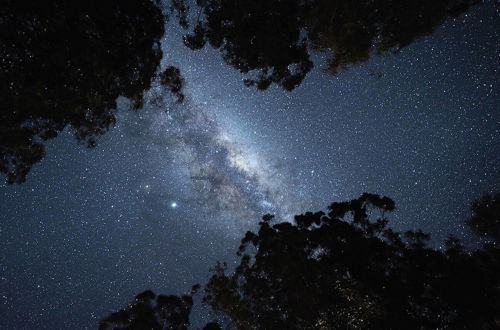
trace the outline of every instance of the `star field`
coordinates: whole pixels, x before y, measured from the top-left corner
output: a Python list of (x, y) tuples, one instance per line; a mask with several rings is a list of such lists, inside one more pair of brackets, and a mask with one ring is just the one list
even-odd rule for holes
[[(474, 247), (477, 239), (464, 227), (469, 202), (487, 192), (500, 191), (500, 145), (498, 7), (491, 1), (443, 25), (436, 32), (395, 54), (382, 56), (333, 77), (324, 72), (326, 54), (314, 54), (315, 68), (298, 89), (290, 93), (273, 86), (263, 93), (243, 86), (241, 74), (225, 64), (217, 52), (209, 48), (194, 52), (182, 46), (180, 32), (174, 29), (163, 38), (164, 65), (178, 65), (186, 81), (186, 103), (176, 104), (173, 96), (156, 85), (147, 93), (145, 105), (139, 112), (127, 111), (128, 101), (120, 98), (116, 126), (98, 140), (97, 148), (89, 149), (75, 142), (69, 130), (47, 143), (47, 157), (32, 170), (25, 184), (0, 187), (0, 329), (92, 329), (104, 315), (125, 305), (137, 293), (146, 289), (179, 295), (207, 278), (208, 271), (218, 260), (232, 262), (239, 240), (246, 231), (255, 229), (262, 214), (271, 213), (290, 221), (295, 213), (323, 210), (332, 202), (355, 198), (365, 191), (388, 196), (396, 201), (397, 211), (389, 217), (395, 230), (419, 229), (431, 233), (437, 247), (451, 233)], [(198, 304), (192, 314), (195, 327), (207, 313)]]

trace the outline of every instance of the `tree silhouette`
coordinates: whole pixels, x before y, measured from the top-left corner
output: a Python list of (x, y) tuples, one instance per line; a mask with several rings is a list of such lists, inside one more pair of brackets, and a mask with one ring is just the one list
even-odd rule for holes
[(215, 48), (219, 48), (225, 61), (243, 73), (256, 72), (256, 76), (245, 81), (248, 86), (253, 85), (262, 90), (267, 89), (273, 82), (290, 91), (298, 86), (313, 66), (309, 58), (309, 49), (325, 50), (331, 52), (328, 70), (332, 75), (351, 66), (368, 60), (372, 53), (395, 52), (410, 44), (420, 37), (431, 33), (448, 18), (462, 13), (481, 0), (443, 0), (439, 1), (427, 0), (418, 1), (406, 0), (354, 0), (350, 1), (332, 0), (207, 0), (198, 2), (203, 16), (198, 15), (197, 23), (189, 35), (185, 36), (185, 44), (192, 49), (202, 48), (207, 42)]
[(479, 200), (473, 201), (471, 204), (471, 209), (473, 212), (473, 216), (466, 223), (478, 234), (482, 236), (487, 236), (492, 239), (497, 243), (500, 243), (500, 192), (495, 194), (486, 194)]
[[(248, 232), (239, 248), (240, 262), (233, 273), (227, 275), (224, 265), (218, 264), (206, 287), (204, 300), (213, 310), (229, 317), (235, 327), (239, 329), (452, 329), (493, 329), (500, 320), (500, 251), (490, 246), (470, 254), (465, 254), (457, 240), (448, 239), (446, 251), (438, 251), (425, 246), (430, 236), (419, 231), (401, 234), (387, 228), (386, 212), (394, 210), (394, 201), (371, 194), (364, 194), (359, 198), (348, 202), (331, 204), (328, 215), (322, 212), (305, 214), (295, 217), (295, 224), (287, 223), (271, 224), (273, 216), (264, 216), (258, 233)], [(370, 214), (377, 214), (372, 222)]]
[(396, 52), (409, 45), (422, 36), (429, 35), (449, 17), (454, 17), (468, 10), (471, 6), (480, 2), (479, 0), (443, 0), (439, 1), (427, 0), (416, 1), (406, 0), (376, 0), (370, 1), (358, 0), (354, 1), (326, 0), (319, 0), (310, 13), (306, 28), (308, 32), (314, 48), (331, 51), (328, 70), (331, 74), (335, 74), (351, 66), (368, 60), (373, 52), (379, 54), (389, 51)]
[(180, 297), (172, 295), (159, 295), (158, 297), (151, 291), (146, 291), (136, 296), (135, 301), (125, 309), (113, 313), (99, 323), (99, 330), (113, 329), (136, 330), (183, 330), (188, 328), (189, 324), (189, 316), (193, 303), (193, 296), (200, 286), (193, 286), (191, 293)]
[(271, 1), (263, 0), (247, 1), (215, 0), (199, 1), (205, 18), (198, 21), (191, 34), (185, 37), (185, 44), (192, 49), (198, 49), (203, 47), (207, 41), (212, 46), (220, 49), (226, 62), (244, 73), (256, 70), (258, 74), (258, 78), (245, 80), (247, 85), (256, 85), (258, 89), (265, 90), (273, 82), (288, 90), (294, 89), (303, 79), (312, 67), (312, 63), (309, 58), (306, 46), (306, 40), (301, 35), (301, 30), (305, 24), (303, 12), (309, 7), (296, 0)]
[[(366, 193), (358, 198), (347, 202), (331, 203), (328, 214), (321, 212), (309, 212), (295, 217), (294, 223), (284, 222), (272, 225), (273, 215), (264, 215), (257, 233), (247, 232), (237, 252), (240, 260), (235, 270), (228, 274), (227, 265), (218, 263), (205, 287), (204, 303), (214, 312), (229, 320), (227, 329), (496, 329), (500, 324), (500, 250), (490, 243), (480, 250), (468, 253), (456, 238), (447, 239), (444, 250), (435, 250), (426, 245), (431, 236), (421, 231), (397, 232), (387, 227), (388, 221), (386, 214), (396, 209), (394, 201), (386, 197)], [(140, 307), (141, 312), (116, 312), (102, 322), (126, 320), (129, 329), (143, 329), (132, 324), (160, 324), (157, 310), (149, 302), (146, 308)], [(221, 329), (217, 323), (208, 323), (204, 329)], [(185, 325), (189, 312), (181, 317)], [(500, 215), (497, 208), (493, 215)], [(128, 310), (135, 310), (134, 304)]]
[(0, 171), (6, 174), (8, 183), (19, 183), (24, 181), (32, 165), (41, 160), (45, 154), (43, 142), (58, 135), (65, 127), (70, 126), (76, 138), (90, 146), (94, 146), (96, 136), (104, 133), (115, 121), (114, 111), (117, 97), (124, 96), (133, 100), (134, 108), (140, 108), (143, 97), (143, 91), (148, 89), (162, 55), (159, 45), (159, 41), (164, 32), (164, 16), (156, 4), (148, 0), (126, 1), (113, 0), (105, 1), (86, 0), (70, 1), (58, 0), (46, 2), (5, 0), (0, 7)]
[(164, 86), (168, 88), (177, 98), (177, 102), (179, 103), (183, 102), (185, 96), (182, 91), (185, 83), (183, 77), (182, 77), (179, 69), (172, 66), (168, 66), (160, 75), (160, 83)]

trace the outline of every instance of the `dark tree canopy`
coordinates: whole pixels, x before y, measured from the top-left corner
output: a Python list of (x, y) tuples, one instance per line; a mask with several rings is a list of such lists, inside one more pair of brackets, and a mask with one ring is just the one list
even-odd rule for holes
[(500, 243), (500, 192), (495, 194), (486, 194), (479, 200), (473, 201), (471, 204), (471, 209), (473, 212), (473, 216), (468, 220), (467, 224), (478, 234), (482, 236), (486, 236), (498, 243)]
[[(387, 228), (386, 212), (395, 208), (392, 200), (369, 194), (348, 202), (331, 204), (328, 215), (322, 212), (305, 214), (295, 217), (295, 224), (283, 223), (272, 225), (272, 216), (265, 216), (257, 233), (247, 232), (239, 251), (240, 263), (232, 274), (225, 274), (225, 267), (218, 265), (206, 287), (204, 300), (213, 310), (229, 317), (235, 328), (244, 329), (495, 329), (500, 320), (500, 251), (491, 246), (467, 255), (456, 239), (449, 239), (446, 251), (438, 251), (425, 246), (430, 236), (419, 231), (401, 234)], [(369, 213), (375, 214), (375, 219), (370, 218)]]
[(168, 88), (177, 98), (177, 102), (180, 103), (184, 101), (185, 96), (182, 91), (185, 83), (179, 69), (172, 66), (168, 66), (160, 75), (160, 83), (164, 86)]
[[(205, 288), (204, 302), (214, 312), (229, 320), (226, 329), (498, 329), (500, 321), (500, 249), (491, 243), (482, 249), (468, 253), (456, 238), (447, 239), (444, 250), (436, 250), (426, 246), (430, 236), (420, 231), (396, 232), (388, 227), (386, 213), (395, 210), (395, 202), (387, 197), (367, 193), (351, 201), (331, 204), (328, 212), (306, 213), (295, 217), (295, 223), (282, 222), (273, 225), (273, 215), (264, 216), (257, 233), (247, 232), (237, 253), (241, 260), (234, 271), (228, 275), (226, 265), (217, 264)], [(120, 312), (112, 314), (102, 324), (120, 319), (128, 321), (126, 329), (144, 329), (131, 326), (140, 322), (158, 322), (158, 309), (149, 304), (144, 312)], [(217, 323), (209, 323), (203, 329), (221, 329)], [(490, 205), (490, 199), (483, 199), (478, 206)], [(488, 217), (500, 215), (497, 207)], [(135, 309), (134, 304), (127, 311)]]
[(125, 309), (113, 313), (99, 323), (99, 330), (115, 329), (132, 330), (184, 330), (188, 328), (189, 324), (189, 316), (193, 303), (193, 296), (200, 286), (193, 286), (191, 294), (180, 297), (172, 295), (159, 295), (158, 297), (151, 291), (146, 291), (136, 296), (135, 301)]
[(185, 37), (185, 44), (192, 49), (198, 49), (203, 47), (207, 41), (212, 46), (220, 49), (226, 62), (244, 73), (252, 71), (258, 71), (258, 78), (245, 80), (247, 85), (256, 85), (258, 89), (265, 90), (272, 83), (276, 83), (288, 90), (292, 90), (301, 82), (312, 67), (307, 50), (305, 38), (300, 34), (305, 23), (303, 14), (308, 6), (303, 1), (291, 0), (274, 1), (262, 0), (207, 0), (201, 4), (204, 15), (204, 19), (198, 22), (194, 29), (192, 34)]
[[(99, 330), (109, 330), (107, 329), (120, 330), (184, 330), (188, 329), (190, 323), (189, 318), (193, 304), (193, 297), (199, 289), (200, 285), (194, 285), (189, 294), (180, 297), (173, 295), (157, 295), (149, 290), (143, 292), (136, 296), (135, 300), (126, 308), (117, 312), (112, 313), (99, 323)], [(203, 330), (219, 330), (221, 329), (217, 322), (209, 322), (203, 328)]]
[(480, 0), (422, 0), (418, 1), (406, 0), (375, 0), (371, 1), (361, 0), (350, 1), (332, 0), (317, 0), (309, 15), (306, 28), (314, 48), (331, 51), (328, 71), (335, 74), (351, 66), (368, 60), (374, 51), (379, 54), (389, 51), (396, 52), (412, 43), (419, 38), (430, 34), (448, 18), (457, 16), (468, 10), (471, 6), (480, 2)]
[(45, 1), (28, 1), (5, 0), (0, 7), (0, 171), (7, 174), (8, 183), (23, 182), (32, 165), (41, 160), (44, 155), (43, 141), (54, 137), (69, 125), (77, 138), (91, 146), (95, 144), (95, 137), (106, 132), (115, 121), (114, 111), (117, 96), (132, 98), (135, 109), (141, 106), (144, 90), (148, 89), (162, 57), (159, 41), (164, 32), (164, 17), (158, 6), (149, 0), (122, 1), (118, 0), (97, 1), (93, 0), (67, 1), (63, 0)]
[(191, 34), (185, 37), (185, 44), (193, 49), (202, 48), (207, 42), (212, 46), (219, 49), (227, 63), (244, 73), (255, 72), (257, 77), (245, 80), (247, 85), (256, 85), (259, 90), (267, 89), (271, 83), (275, 83), (287, 90), (291, 90), (298, 86), (312, 67), (308, 48), (331, 51), (328, 71), (334, 74), (351, 66), (368, 60), (372, 53), (381, 53), (389, 51), (397, 51), (423, 36), (431, 33), (448, 18), (462, 13), (481, 0), (424, 0), (420, 1), (404, 0), (354, 0), (350, 1), (342, 0), (207, 0), (198, 2), (204, 15), (198, 21)]

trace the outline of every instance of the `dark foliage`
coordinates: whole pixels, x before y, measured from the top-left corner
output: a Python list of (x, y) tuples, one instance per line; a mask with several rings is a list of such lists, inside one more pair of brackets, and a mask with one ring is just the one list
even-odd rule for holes
[(486, 236), (498, 243), (500, 243), (500, 193), (498, 193), (493, 195), (489, 194), (484, 195), (480, 200), (473, 201), (471, 204), (471, 209), (473, 212), (473, 216), (468, 220), (467, 224), (478, 234), (482, 236)]
[(177, 67), (169, 66), (160, 74), (160, 83), (164, 86), (168, 88), (177, 98), (177, 102), (180, 103), (184, 101), (185, 96), (182, 91), (184, 86), (184, 80), (180, 73), (180, 71)]
[[(441, 251), (430, 248), (425, 244), (431, 237), (420, 231), (397, 232), (387, 227), (386, 213), (395, 210), (394, 200), (367, 193), (351, 201), (331, 204), (328, 212), (307, 213), (296, 216), (294, 224), (285, 222), (272, 225), (273, 215), (264, 215), (258, 233), (247, 232), (237, 253), (241, 261), (232, 273), (228, 275), (226, 265), (217, 264), (206, 286), (203, 300), (212, 310), (229, 320), (227, 329), (497, 329), (500, 323), (500, 249), (491, 244), (471, 253), (466, 253), (458, 240), (452, 237), (445, 242), (445, 249)], [(138, 326), (145, 324), (153, 329), (160, 324), (159, 309), (150, 303), (155, 296), (148, 292), (148, 303), (139, 297), (127, 310), (114, 313), (100, 324), (126, 324), (125, 329), (144, 329)], [(178, 308), (173, 305), (166, 306), (170, 314), (174, 308), (184, 311), (177, 324), (186, 324), (192, 300), (175, 297), (176, 301), (188, 301), (189, 308)], [(481, 209), (493, 199), (483, 198), (478, 204)], [(221, 329), (215, 322), (206, 324), (205, 329)], [(500, 215), (497, 208), (487, 217)]]
[(329, 62), (328, 72), (335, 74), (351, 66), (368, 60), (373, 50), (378, 54), (390, 51), (396, 52), (409, 45), (422, 36), (429, 35), (449, 17), (454, 17), (468, 10), (471, 6), (480, 2), (480, 0), (422, 0), (418, 1), (406, 0), (375, 0), (371, 1), (361, 0), (350, 1), (332, 0), (318, 0), (309, 15), (306, 28), (314, 47), (332, 52)]
[(365, 194), (349, 202), (331, 204), (328, 215), (321, 212), (296, 216), (295, 224), (283, 223), (271, 225), (273, 216), (265, 216), (257, 233), (247, 232), (239, 250), (240, 262), (234, 273), (227, 275), (224, 266), (218, 265), (206, 287), (204, 300), (212, 309), (229, 317), (235, 328), (242, 329), (473, 329), (495, 329), (500, 319), (500, 251), (491, 246), (467, 255), (457, 240), (449, 239), (445, 252), (438, 251), (425, 246), (430, 235), (409, 231), (403, 235), (387, 228), (386, 212), (394, 209), (394, 201), (371, 194)]
[(305, 23), (303, 15), (306, 7), (296, 0), (271, 1), (264, 0), (248, 1), (218, 0), (210, 0), (203, 3), (204, 20), (198, 22), (191, 35), (185, 37), (185, 44), (192, 49), (198, 49), (204, 46), (207, 40), (211, 46), (220, 49), (226, 62), (244, 73), (255, 70), (259, 72), (257, 78), (245, 80), (247, 85), (256, 85), (258, 89), (265, 90), (272, 83), (277, 83), (287, 90), (291, 90), (297, 86), (312, 67), (312, 63), (309, 59), (306, 46), (306, 40), (300, 35)]
[(125, 309), (113, 313), (99, 323), (99, 330), (113, 329), (136, 330), (183, 330), (188, 328), (189, 324), (189, 316), (193, 303), (193, 296), (200, 286), (194, 286), (191, 293), (180, 297), (172, 295), (167, 296), (163, 295), (156, 296), (152, 291), (146, 291), (136, 296), (135, 301)]
[(32, 165), (41, 160), (44, 155), (43, 141), (53, 138), (69, 125), (78, 139), (93, 147), (96, 136), (104, 133), (115, 121), (114, 110), (117, 96), (132, 98), (135, 109), (141, 106), (144, 90), (148, 89), (162, 55), (159, 45), (159, 41), (164, 32), (164, 17), (157, 5), (148, 0), (124, 1), (115, 0), (101, 1), (89, 0), (67, 1), (63, 0), (45, 1), (26, 1), (4, 0), (0, 8), (0, 172), (6, 173), (9, 184), (23, 182)]
[(198, 2), (204, 15), (197, 22), (191, 34), (185, 37), (185, 44), (192, 49), (202, 48), (207, 42), (212, 46), (220, 49), (225, 61), (243, 73), (256, 72), (257, 77), (244, 81), (248, 86), (253, 85), (262, 90), (267, 89), (273, 82), (290, 91), (298, 86), (312, 67), (308, 48), (331, 51), (328, 71), (334, 74), (353, 65), (366, 61), (374, 51), (378, 54), (389, 51), (396, 52), (422, 36), (429, 34), (450, 17), (456, 16), (464, 12), (481, 0), (424, 0), (420, 1), (404, 0), (355, 0), (351, 1), (333, 0), (207, 0)]
[(189, 26), (187, 17), (189, 10), (189, 6), (187, 5), (185, 0), (171, 0), (170, 5), (168, 9), (170, 16), (174, 14), (175, 14), (178, 22), (180, 26), (187, 29)]

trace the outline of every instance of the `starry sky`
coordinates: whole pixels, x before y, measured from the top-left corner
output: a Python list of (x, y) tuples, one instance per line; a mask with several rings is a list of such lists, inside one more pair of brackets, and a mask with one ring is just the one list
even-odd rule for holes
[[(290, 93), (272, 85), (265, 93), (243, 86), (244, 76), (224, 63), (219, 53), (209, 47), (193, 52), (182, 45), (182, 32), (169, 23), (162, 44), (164, 55), (162, 66), (179, 66), (186, 82), (186, 102), (177, 105), (173, 96), (156, 84), (146, 94), (145, 106), (138, 112), (128, 111), (129, 100), (119, 98), (116, 126), (98, 140), (97, 148), (88, 149), (76, 142), (69, 130), (46, 144), (47, 156), (32, 169), (25, 184), (0, 186), (0, 329), (91, 329), (110, 312), (123, 307), (136, 294), (148, 288), (160, 293), (184, 294), (194, 283), (203, 283), (217, 260), (233, 262), (240, 237), (248, 230), (254, 230), (262, 214), (271, 213), (285, 221), (302, 212), (324, 210), (331, 202), (355, 198), (365, 191), (388, 196), (396, 200), (397, 210), (390, 218), (390, 225), (397, 230), (421, 229), (431, 233), (436, 248), (451, 233), (473, 247), (478, 241), (464, 226), (469, 202), (487, 192), (500, 191), (499, 34), (499, 11), (491, 0), (463, 15), (447, 22), (434, 33), (397, 53), (380, 56), (334, 77), (324, 72), (326, 54), (314, 53), (315, 68), (298, 88)], [(196, 326), (210, 319), (207, 313), (198, 303), (191, 318)]]

